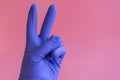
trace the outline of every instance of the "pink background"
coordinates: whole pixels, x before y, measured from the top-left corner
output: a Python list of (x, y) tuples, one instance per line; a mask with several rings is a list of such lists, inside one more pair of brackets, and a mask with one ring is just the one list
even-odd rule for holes
[(24, 50), (25, 45), (26, 25), (27, 17), (30, 6), (33, 3), (37, 3), (39, 8), (39, 16), (38, 33), (46, 12), (50, 4), (54, 3), (57, 5), (58, 9), (57, 15), (52, 33), (52, 34), (56, 34), (62, 36), (64, 40), (63, 44), (67, 47), (67, 54), (62, 65), (61, 71), (59, 76), (59, 80), (120, 80), (120, 0), (0, 0), (0, 80), (17, 80), (19, 75), (20, 67)]

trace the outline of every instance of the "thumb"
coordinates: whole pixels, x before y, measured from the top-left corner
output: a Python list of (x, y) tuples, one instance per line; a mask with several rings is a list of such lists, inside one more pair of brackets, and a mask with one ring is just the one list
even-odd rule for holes
[(52, 53), (53, 58), (56, 63), (58, 66), (59, 67), (60, 67), (60, 63), (61, 64), (66, 53), (66, 48), (63, 46), (58, 47), (60, 48), (55, 49)]

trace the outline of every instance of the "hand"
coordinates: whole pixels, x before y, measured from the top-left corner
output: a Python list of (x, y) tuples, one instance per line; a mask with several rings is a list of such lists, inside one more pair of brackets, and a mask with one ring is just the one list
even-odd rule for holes
[(39, 35), (37, 35), (37, 18), (38, 18), (37, 14), (38, 14), (37, 10), (37, 6), (34, 4), (33, 4), (30, 9), (28, 17), (27, 28), (26, 44), (25, 53), (23, 59), (19, 80), (57, 80), (59, 71), (60, 69), (60, 65), (63, 59), (66, 52), (66, 48), (65, 47), (61, 45), (62, 41), (61, 37), (54, 35), (53, 34), (50, 38), (49, 35), (51, 31), (54, 20), (56, 13), (56, 7), (55, 5), (51, 5), (49, 8), (44, 21), (42, 26), (41, 31)]

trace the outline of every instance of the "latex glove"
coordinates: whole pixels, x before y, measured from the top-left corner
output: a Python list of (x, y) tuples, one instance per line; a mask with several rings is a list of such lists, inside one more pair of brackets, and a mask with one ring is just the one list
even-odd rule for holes
[(56, 13), (56, 7), (55, 5), (51, 5), (49, 8), (44, 21), (42, 26), (41, 31), (39, 35), (37, 35), (37, 17), (38, 19), (37, 13), (38, 15), (37, 6), (34, 4), (33, 4), (30, 9), (28, 18), (27, 27), (27, 35), (25, 53), (23, 59), (19, 80), (57, 80), (59, 71), (60, 69), (60, 65), (66, 52), (66, 51), (65, 47), (61, 45), (62, 41), (61, 37), (54, 35), (52, 35), (49, 39), (49, 35), (51, 31), (54, 20)]

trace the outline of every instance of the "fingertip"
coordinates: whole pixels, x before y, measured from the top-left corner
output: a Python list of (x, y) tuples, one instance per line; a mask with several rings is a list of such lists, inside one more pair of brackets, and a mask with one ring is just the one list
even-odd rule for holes
[(62, 45), (61, 47), (60, 45), (60, 50), (65, 54), (67, 51), (66, 47)]
[(54, 4), (52, 4), (49, 8), (49, 10), (55, 13), (56, 13), (57, 9), (57, 6)]
[(65, 46), (61, 46), (61, 47), (64, 51), (65, 54), (67, 52), (67, 48)]
[(51, 7), (56, 10), (57, 10), (57, 8), (56, 4), (53, 4), (49, 7)]
[(29, 17), (27, 18), (35, 16), (37, 13), (37, 5), (36, 4), (32, 4), (29, 11)]
[(31, 10), (35, 12), (37, 11), (37, 5), (35, 3), (31, 5)]
[(60, 43), (62, 42), (62, 38), (61, 37), (56, 35), (52, 35), (50, 38), (51, 41), (52, 39), (52, 42), (57, 43), (55, 44)]
[(33, 2), (32, 7), (36, 7), (38, 6), (34, 3)]

